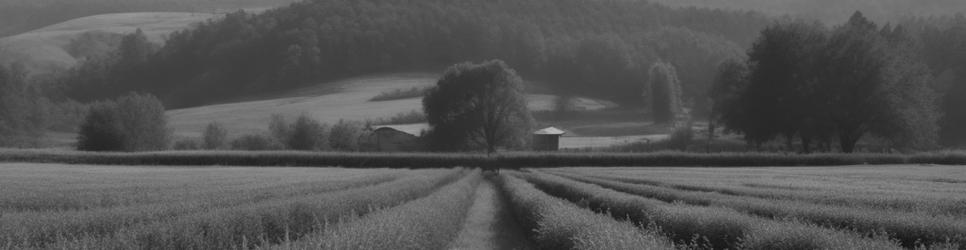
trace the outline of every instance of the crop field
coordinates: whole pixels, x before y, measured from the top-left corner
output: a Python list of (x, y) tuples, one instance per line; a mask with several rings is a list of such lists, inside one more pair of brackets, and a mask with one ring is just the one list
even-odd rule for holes
[(0, 249), (964, 249), (966, 237), (966, 168), (953, 166), (897, 165), (826, 167), (684, 168), (555, 168), (506, 170), (496, 173), (464, 168), (436, 169), (376, 169), (198, 166), (118, 166), (0, 163)]

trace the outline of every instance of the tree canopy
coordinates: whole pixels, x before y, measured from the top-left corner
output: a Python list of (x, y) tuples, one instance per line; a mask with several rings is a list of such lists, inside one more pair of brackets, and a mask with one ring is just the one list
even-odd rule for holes
[(482, 148), (491, 153), (496, 151), (498, 147), (515, 148), (525, 146), (533, 121), (528, 109), (521, 77), (503, 61), (493, 60), (478, 64), (468, 63), (457, 64), (447, 69), (435, 87), (429, 90), (423, 100), (424, 110), (431, 128), (429, 133), (430, 147), (436, 150), (464, 150)]
[(857, 12), (848, 22), (828, 32), (819, 25), (800, 22), (776, 24), (762, 31), (762, 35), (748, 54), (746, 76), (736, 76), (744, 70), (732, 63), (722, 65), (720, 78), (715, 89), (716, 110), (722, 112), (720, 118), (728, 128), (742, 133), (750, 143), (762, 143), (780, 136), (791, 146), (793, 139), (800, 138), (803, 152), (809, 152), (813, 141), (827, 142), (836, 137), (842, 152), (853, 152), (860, 139), (870, 134), (890, 140), (892, 147), (900, 149), (925, 149), (934, 146), (939, 114), (935, 105), (937, 100), (928, 68), (908, 51), (910, 47), (902, 29), (888, 26), (881, 28)]

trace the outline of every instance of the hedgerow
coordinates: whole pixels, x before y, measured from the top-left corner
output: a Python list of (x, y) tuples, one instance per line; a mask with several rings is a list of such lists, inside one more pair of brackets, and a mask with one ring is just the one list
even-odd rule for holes
[(651, 231), (638, 229), (631, 223), (617, 221), (610, 217), (580, 208), (566, 201), (552, 197), (538, 190), (532, 185), (517, 178), (505, 175), (501, 175), (497, 182), (509, 198), (511, 207), (518, 219), (530, 232), (530, 238), (542, 249), (674, 249), (673, 245), (666, 239), (657, 235)]
[(500, 168), (591, 166), (600, 167), (625, 166), (704, 166), (727, 167), (760, 166), (813, 166), (883, 164), (966, 164), (966, 152), (925, 153), (913, 155), (893, 154), (820, 154), (800, 155), (769, 153), (726, 153), (712, 154), (665, 152), (641, 154), (623, 153), (563, 153), (509, 152), (491, 156), (475, 153), (376, 153), (270, 151), (266, 152), (204, 151), (125, 153), (113, 153), (35, 150), (0, 150), (0, 162), (18, 162), (123, 165), (220, 165), (243, 166), (338, 166), (354, 168), (386, 167), (391, 168), (434, 168), (458, 166)]

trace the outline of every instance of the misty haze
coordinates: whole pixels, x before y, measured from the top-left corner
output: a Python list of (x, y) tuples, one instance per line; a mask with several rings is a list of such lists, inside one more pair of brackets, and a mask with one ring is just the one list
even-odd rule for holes
[(966, 249), (966, 1), (958, 0), (0, 0), (0, 249), (750, 249)]

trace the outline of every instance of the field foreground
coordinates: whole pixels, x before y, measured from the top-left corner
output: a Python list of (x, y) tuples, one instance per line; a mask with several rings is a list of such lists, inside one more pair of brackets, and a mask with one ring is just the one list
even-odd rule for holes
[(965, 249), (966, 233), (966, 167), (893, 165), (838, 167), (680, 168), (663, 167), (645, 168), (611, 167), (507, 170), (496, 173), (461, 168), (409, 170), (391, 169), (202, 167), (145, 167), (9, 163), (0, 165), (0, 249), (480, 249), (913, 249)]

